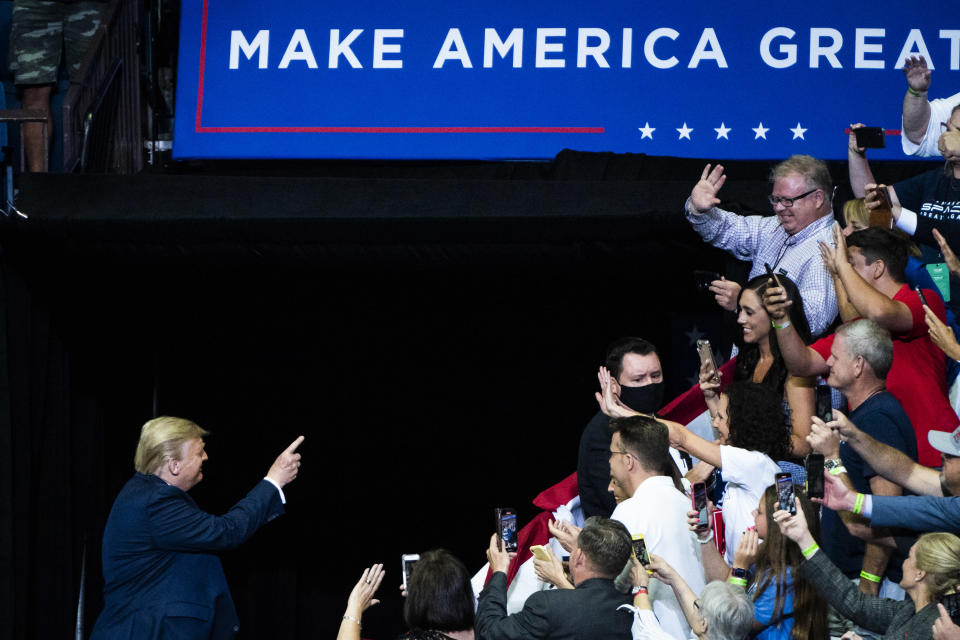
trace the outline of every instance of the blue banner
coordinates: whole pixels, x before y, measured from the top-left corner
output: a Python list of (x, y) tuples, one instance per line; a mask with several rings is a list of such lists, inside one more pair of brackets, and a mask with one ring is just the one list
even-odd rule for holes
[(931, 96), (947, 96), (960, 91), (960, 13), (955, 0), (935, 0), (922, 6), (895, 0), (779, 3), (680, 1), (674, 2), (561, 2), (489, 0), (477, 3), (355, 0), (344, 4), (312, 0), (182, 0), (174, 156), (178, 158), (241, 158), (548, 159), (564, 148), (720, 159), (776, 159), (800, 152), (831, 160), (846, 158), (845, 128), (854, 121), (888, 129), (887, 149), (871, 153), (872, 158), (900, 158), (900, 110), (907, 83), (899, 68), (910, 54), (923, 54), (933, 69)]

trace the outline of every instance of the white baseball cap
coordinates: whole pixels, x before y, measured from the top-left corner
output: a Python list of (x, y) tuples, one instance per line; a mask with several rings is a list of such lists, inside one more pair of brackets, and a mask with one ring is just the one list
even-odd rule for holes
[(928, 432), (928, 440), (931, 446), (943, 453), (953, 456), (960, 456), (960, 426), (952, 432), (938, 431), (932, 430)]

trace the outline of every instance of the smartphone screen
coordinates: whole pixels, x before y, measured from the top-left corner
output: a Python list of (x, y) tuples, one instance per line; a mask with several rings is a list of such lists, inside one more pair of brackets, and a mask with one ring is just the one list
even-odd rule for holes
[(414, 565), (418, 562), (420, 558), (419, 554), (402, 554), (402, 578), (404, 591), (408, 591), (408, 586)]
[(794, 499), (794, 492), (792, 478), (791, 474), (783, 472), (776, 474), (776, 480), (778, 499), (781, 509), (785, 510), (792, 515), (796, 515), (796, 507)]
[(833, 414), (831, 388), (827, 386), (822, 385), (815, 388), (815, 408), (816, 416), (825, 422), (829, 422), (833, 420)]
[(807, 485), (807, 496), (813, 498), (824, 498), (824, 459), (823, 455), (818, 453), (810, 453), (807, 457), (805, 465), (806, 469)]
[(709, 527), (709, 523), (707, 503), (707, 488), (704, 482), (693, 483), (692, 494), (693, 509), (698, 512), (698, 518), (697, 529), (703, 529)]
[(642, 534), (634, 534), (632, 539), (634, 554), (643, 566), (649, 565), (650, 561), (646, 547), (644, 538)]
[(496, 529), (498, 537), (498, 541), (502, 549), (508, 552), (514, 552), (518, 550), (517, 529), (516, 514), (514, 508), (497, 508), (495, 511), (496, 525)]
[(857, 146), (863, 148), (885, 148), (885, 130), (881, 127), (861, 127), (854, 130), (855, 137)]
[(694, 273), (695, 282), (697, 290), (701, 292), (705, 292), (709, 290), (710, 284), (715, 280), (720, 280), (721, 278), (720, 273), (700, 270), (695, 270)]

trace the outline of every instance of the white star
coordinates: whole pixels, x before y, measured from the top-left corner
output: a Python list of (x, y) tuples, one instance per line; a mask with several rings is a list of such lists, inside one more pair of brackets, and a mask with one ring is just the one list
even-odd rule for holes
[(806, 128), (802, 128), (800, 123), (798, 122), (796, 128), (788, 129), (794, 133), (793, 138), (794, 140), (798, 138), (805, 141), (804, 134), (807, 130)]
[(696, 345), (697, 341), (704, 337), (705, 334), (698, 329), (696, 325), (694, 325), (691, 331), (685, 333), (689, 341), (689, 346), (693, 346)]
[(725, 125), (722, 121), (720, 128), (713, 128), (717, 133), (717, 139), (723, 138), (729, 140), (728, 133), (733, 129), (725, 127)]
[(679, 132), (679, 139), (681, 140), (685, 138), (691, 141), (690, 133), (695, 129), (691, 128), (688, 128), (686, 122), (684, 122), (682, 128), (675, 129)]
[(765, 128), (760, 121), (758, 128), (751, 128), (755, 133), (755, 140), (761, 138), (766, 139), (766, 134), (769, 130), (769, 128)]
[(652, 134), (656, 128), (650, 127), (649, 122), (645, 122), (645, 126), (637, 129), (642, 133), (641, 139), (648, 138), (652, 140), (653, 138)]

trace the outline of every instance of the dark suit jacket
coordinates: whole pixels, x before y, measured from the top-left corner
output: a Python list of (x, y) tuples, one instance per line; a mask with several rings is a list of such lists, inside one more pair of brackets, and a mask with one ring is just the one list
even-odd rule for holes
[(541, 639), (564, 640), (630, 640), (633, 614), (630, 610), (618, 610), (619, 605), (631, 603), (631, 595), (617, 592), (612, 580), (599, 578), (585, 580), (572, 590), (564, 589), (534, 592), (526, 601), (523, 610), (509, 617), (506, 612), (507, 590), (506, 575), (502, 572), (496, 572), (480, 595), (474, 628), (481, 640), (526, 640)]
[(248, 539), (261, 525), (284, 512), (279, 493), (271, 483), (262, 480), (225, 515), (217, 516), (202, 511), (187, 493), (166, 483), (157, 476), (136, 473), (120, 492), (111, 510), (103, 537), (102, 558), (105, 583), (105, 605), (90, 640), (104, 638), (133, 640), (233, 638), (240, 627), (220, 561), (215, 552), (236, 547)]
[(585, 518), (597, 515), (609, 518), (616, 506), (616, 502), (612, 493), (608, 491), (610, 480), (610, 450), (611, 434), (609, 430), (609, 420), (606, 415), (598, 411), (585, 428), (580, 439), (577, 470), (578, 490), (582, 509)]

